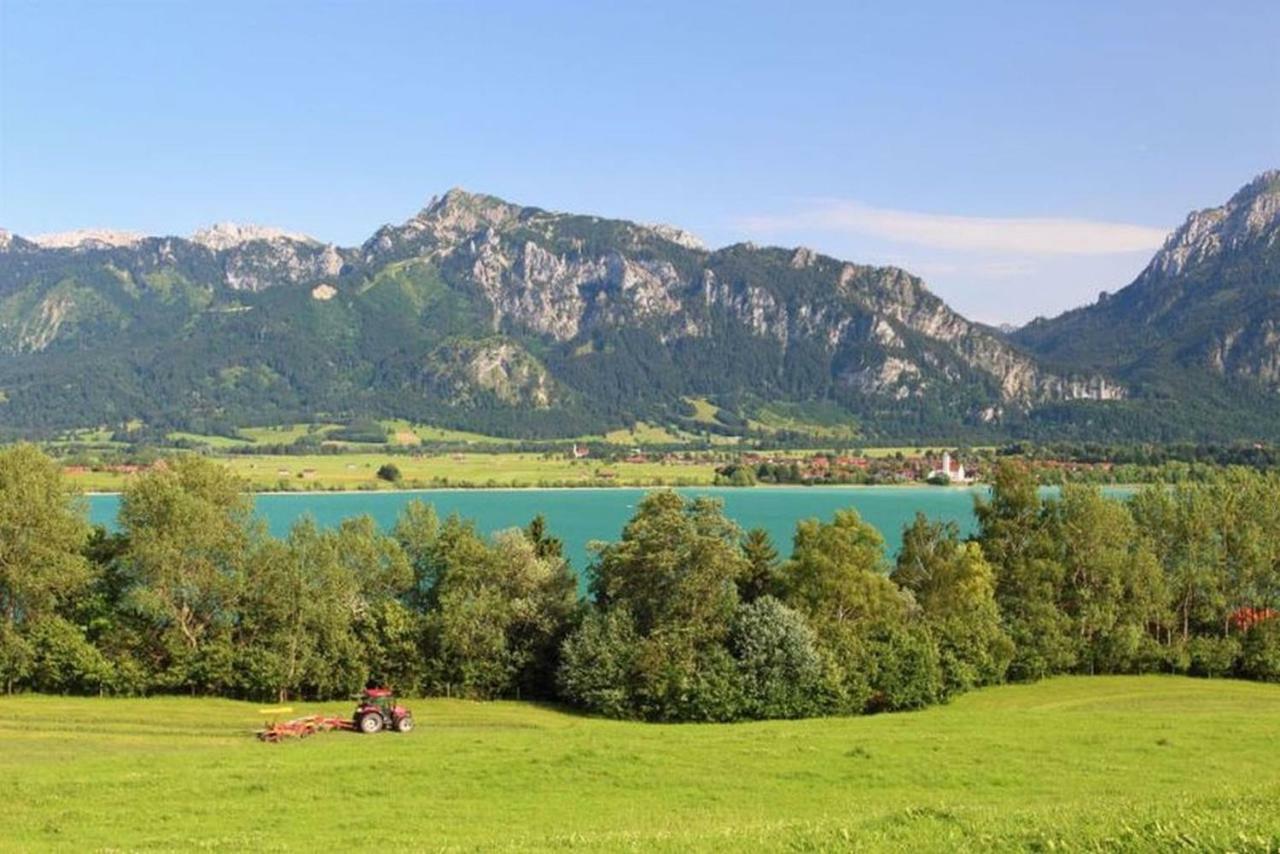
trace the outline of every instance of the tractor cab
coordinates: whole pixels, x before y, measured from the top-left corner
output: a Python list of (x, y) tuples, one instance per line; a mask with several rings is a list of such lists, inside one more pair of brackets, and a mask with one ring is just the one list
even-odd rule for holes
[(353, 718), (356, 729), (363, 733), (372, 734), (390, 729), (402, 733), (406, 733), (413, 729), (414, 723), (411, 712), (406, 708), (398, 704), (396, 695), (392, 690), (384, 687), (367, 687), (360, 696)]

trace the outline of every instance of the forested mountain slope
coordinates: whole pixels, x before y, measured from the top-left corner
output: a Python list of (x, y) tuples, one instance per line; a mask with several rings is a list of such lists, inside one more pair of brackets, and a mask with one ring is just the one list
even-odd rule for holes
[(1260, 174), (1222, 206), (1193, 212), (1131, 285), (1090, 305), (1049, 320), (1040, 319), (1011, 334), (1012, 340), (1030, 350), (1058, 370), (1104, 373), (1121, 380), (1146, 407), (1148, 419), (1172, 434), (1210, 435), (1235, 434), (1276, 436), (1280, 414), (1280, 170)]

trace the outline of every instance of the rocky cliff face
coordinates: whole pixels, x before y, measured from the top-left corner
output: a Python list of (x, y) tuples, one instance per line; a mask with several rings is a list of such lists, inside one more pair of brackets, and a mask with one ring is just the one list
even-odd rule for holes
[(490, 310), (493, 331), (522, 330), (568, 343), (603, 329), (650, 327), (663, 343), (713, 336), (717, 324), (729, 319), (785, 350), (797, 341), (816, 343), (834, 358), (855, 349), (865, 353), (858, 365), (844, 366), (835, 379), (860, 392), (898, 399), (926, 394), (931, 384), (953, 382), (976, 373), (991, 381), (1003, 405), (1026, 407), (1045, 400), (1119, 399), (1124, 387), (1101, 376), (1066, 376), (1044, 371), (1034, 360), (994, 333), (961, 317), (928, 291), (919, 279), (895, 268), (873, 268), (844, 263), (803, 248), (786, 254), (784, 283), (758, 268), (781, 267), (779, 251), (744, 245), (710, 253), (697, 240), (678, 230), (564, 215), (511, 205), (498, 199), (452, 190), (400, 227), (385, 227), (361, 249), (366, 264), (413, 254), (456, 267), (480, 290)]
[(232, 290), (257, 291), (280, 284), (296, 285), (322, 278), (336, 277), (344, 265), (344, 256), (334, 245), (322, 243), (303, 234), (287, 232), (277, 228), (231, 223), (218, 223), (194, 233), (189, 242), (210, 251), (223, 268), (223, 283)]
[(296, 285), (338, 276), (344, 264), (343, 256), (336, 247), (284, 238), (276, 238), (269, 240), (256, 240), (233, 245), (216, 253), (224, 271), (223, 282), (232, 290), (258, 291), (280, 284)]
[(478, 392), (490, 394), (497, 400), (510, 406), (546, 409), (555, 401), (557, 393), (554, 382), (544, 367), (516, 342), (500, 339), (492, 339), (473, 342), (455, 343), (441, 347), (429, 358), (428, 381), (437, 384), (442, 392), (458, 400), (469, 400)]

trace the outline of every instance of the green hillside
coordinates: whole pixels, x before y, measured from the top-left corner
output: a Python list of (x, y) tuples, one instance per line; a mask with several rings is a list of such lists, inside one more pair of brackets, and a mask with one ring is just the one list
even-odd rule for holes
[[(516, 702), (412, 701), (420, 728), (408, 736), (333, 733), (282, 745), (260, 745), (250, 733), (265, 717), (251, 704), (205, 699), (85, 699), (27, 695), (0, 699), (0, 769), (8, 783), (0, 811), (0, 849), (424, 850), (496, 849), (647, 850), (1038, 850), (1079, 849), (1275, 851), (1279, 843), (1280, 685), (1149, 676), (1059, 678), (1036, 684), (988, 689), (923, 712), (857, 718), (725, 725), (652, 725), (599, 720)], [(341, 702), (293, 710), (348, 711)]]

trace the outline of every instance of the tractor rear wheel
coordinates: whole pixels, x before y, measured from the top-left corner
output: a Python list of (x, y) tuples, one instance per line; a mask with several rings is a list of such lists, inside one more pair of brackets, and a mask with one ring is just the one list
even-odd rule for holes
[(359, 723), (359, 727), (362, 733), (369, 734), (375, 734), (383, 730), (384, 724), (382, 717), (379, 713), (371, 712), (361, 716)]
[(394, 726), (397, 733), (409, 733), (414, 727), (414, 721), (411, 714), (406, 713), (395, 721)]

